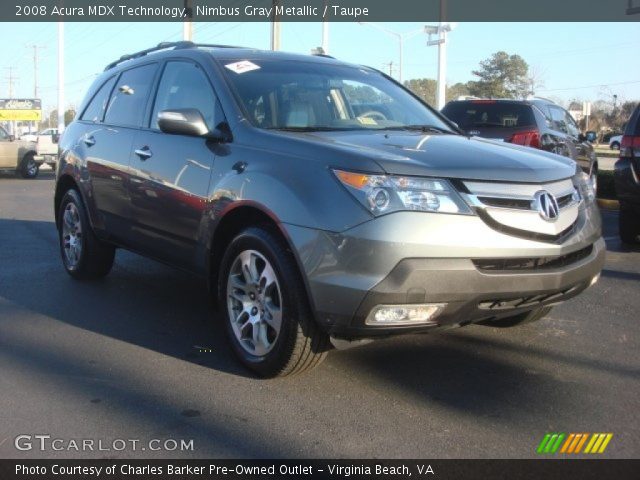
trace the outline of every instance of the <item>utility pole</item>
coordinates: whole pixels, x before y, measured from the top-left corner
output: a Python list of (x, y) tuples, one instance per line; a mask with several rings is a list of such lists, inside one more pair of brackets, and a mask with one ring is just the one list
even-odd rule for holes
[(281, 22), (278, 21), (277, 8), (281, 0), (272, 0), (273, 11), (271, 25), (271, 40), (270, 44), (271, 50), (276, 51), (280, 50), (281, 46)]
[(193, 21), (192, 23), (193, 15), (192, 0), (184, 0), (184, 6), (186, 9), (187, 15), (183, 23), (183, 41), (193, 41)]
[[(45, 46), (39, 46), (34, 44), (26, 46), (33, 49), (34, 73), (34, 99), (38, 99), (38, 63), (39, 59), (38, 52), (41, 49), (45, 49)], [(34, 130), (38, 131), (38, 122), (34, 121), (32, 126)]]
[(65, 128), (64, 107), (65, 98), (64, 91), (64, 22), (60, 21), (58, 23), (58, 96), (57, 100), (58, 134), (62, 134)]
[(8, 94), (9, 98), (13, 98), (13, 94), (14, 90), (13, 87), (14, 83), (17, 79), (17, 78), (13, 73), (14, 67), (5, 67), (8, 71), (8, 75), (4, 78), (7, 80), (8, 84)]
[(391, 61), (387, 63), (382, 64), (386, 67), (388, 67), (388, 72), (389, 76), (393, 76), (394, 67), (394, 63), (395, 62)]
[[(8, 87), (9, 99), (13, 98), (14, 88), (13, 90), (14, 82), (18, 79), (13, 73), (13, 67), (6, 67), (8, 73), (5, 78), (8, 83)], [(15, 136), (16, 132), (16, 128), (15, 121), (10, 121), (9, 126), (10, 134)]]
[(34, 98), (38, 98), (38, 72), (39, 54), (39, 50), (46, 49), (46, 46), (31, 45), (27, 45), (27, 48), (33, 48), (34, 76)]

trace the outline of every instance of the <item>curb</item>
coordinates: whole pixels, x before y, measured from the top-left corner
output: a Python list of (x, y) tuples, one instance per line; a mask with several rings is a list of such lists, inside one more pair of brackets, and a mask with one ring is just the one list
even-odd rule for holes
[(606, 199), (598, 198), (597, 201), (599, 207), (604, 209), (611, 210), (617, 210), (621, 207), (618, 200)]

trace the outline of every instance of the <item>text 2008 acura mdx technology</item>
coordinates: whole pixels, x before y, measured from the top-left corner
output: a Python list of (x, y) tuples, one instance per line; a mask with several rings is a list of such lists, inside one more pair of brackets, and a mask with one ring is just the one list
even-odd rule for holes
[(425, 332), (476, 323), (507, 327), (543, 318), (553, 305), (575, 296), (596, 281), (603, 264), (605, 247), (601, 234), (601, 222), (588, 176), (571, 160), (557, 155), (461, 135), (455, 126), (389, 77), (371, 68), (343, 63), (332, 58), (177, 42), (126, 56), (108, 66), (91, 88), (61, 140), (55, 199), (56, 218), (64, 267), (74, 277), (84, 279), (106, 276), (112, 266), (116, 247), (126, 248), (204, 276), (209, 282), (236, 353), (245, 364), (263, 376), (293, 374), (319, 364), (331, 344), (342, 346), (354, 340), (410, 332)]

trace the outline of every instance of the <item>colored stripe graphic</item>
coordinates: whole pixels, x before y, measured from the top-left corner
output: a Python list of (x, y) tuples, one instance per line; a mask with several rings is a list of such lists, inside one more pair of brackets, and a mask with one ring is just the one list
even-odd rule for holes
[(553, 454), (557, 451), (565, 437), (565, 433), (547, 433), (539, 445), (537, 449), (537, 453), (542, 454)]
[[(557, 453), (568, 454), (577, 454), (581, 453), (590, 454), (599, 454), (604, 453), (613, 436), (613, 433), (568, 433), (570, 434), (552, 432), (545, 434), (536, 451), (539, 454), (553, 454)], [(586, 448), (582, 450), (586, 442)]]

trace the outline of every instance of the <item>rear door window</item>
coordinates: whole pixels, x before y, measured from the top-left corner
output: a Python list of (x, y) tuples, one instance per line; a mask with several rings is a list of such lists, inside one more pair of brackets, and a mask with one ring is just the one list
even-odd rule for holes
[[(102, 121), (103, 114), (109, 99), (112, 90), (115, 83), (116, 77), (112, 77), (103, 84), (88, 105), (81, 117), (82, 121), (98, 122)], [(51, 128), (42, 132), (43, 135), (53, 133)]]
[(130, 69), (123, 72), (119, 79), (109, 102), (105, 116), (105, 123), (113, 125), (136, 127), (141, 126), (143, 121), (147, 101), (152, 85), (157, 68), (157, 64), (150, 64)]
[(549, 108), (553, 124), (554, 129), (565, 133), (569, 133), (569, 128), (564, 110), (560, 108), (556, 107), (551, 107)]
[(460, 128), (466, 130), (474, 128), (514, 128), (535, 126), (535, 119), (531, 105), (505, 102), (487, 101), (472, 101), (470, 102), (458, 102), (448, 104), (443, 110), (443, 114), (458, 124)]

